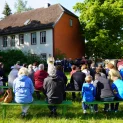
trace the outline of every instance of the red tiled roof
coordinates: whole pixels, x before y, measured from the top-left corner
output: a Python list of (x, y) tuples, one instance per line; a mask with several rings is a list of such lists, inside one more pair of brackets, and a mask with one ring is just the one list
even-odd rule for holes
[[(63, 12), (65, 12), (71, 15), (75, 16), (77, 15), (75, 15), (71, 12), (59, 4), (54, 4), (56, 5), (51, 5), (50, 7), (46, 8), (40, 8), (33, 10), (32, 10), (25, 12), (11, 15), (0, 21), (0, 33), (1, 35), (15, 33), (21, 32), (30, 31), (41, 29), (52, 28), (55, 23), (58, 19), (62, 13)], [(29, 18), (31, 23), (27, 25), (24, 25), (24, 24), (28, 19), (29, 21)]]

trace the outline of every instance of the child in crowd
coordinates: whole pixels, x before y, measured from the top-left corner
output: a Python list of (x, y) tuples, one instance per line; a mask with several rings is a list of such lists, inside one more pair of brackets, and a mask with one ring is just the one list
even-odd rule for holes
[[(92, 83), (91, 85), (92, 77), (93, 76), (88, 75), (88, 77), (87, 75), (85, 79), (86, 83), (83, 84), (82, 91), (82, 95), (83, 99), (82, 97), (83, 102), (82, 102), (83, 113), (85, 114), (86, 112), (87, 107), (88, 107), (84, 102), (90, 102), (94, 101), (96, 93), (96, 90), (94, 86), (93, 85)], [(91, 104), (90, 109), (91, 107), (91, 111), (93, 111), (93, 107)]]

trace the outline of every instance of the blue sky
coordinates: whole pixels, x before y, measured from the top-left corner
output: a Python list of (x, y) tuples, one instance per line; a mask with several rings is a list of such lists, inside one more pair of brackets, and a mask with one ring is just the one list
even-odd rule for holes
[[(51, 3), (51, 5), (59, 3), (69, 10), (73, 12), (74, 12), (73, 7), (77, 2), (81, 2), (85, 0), (27, 0), (27, 5), (30, 6), (35, 9), (35, 8), (39, 8), (44, 6), (46, 2), (47, 3)], [(17, 0), (1, 0), (0, 3), (0, 18), (3, 17), (2, 11), (3, 11), (5, 5), (5, 1), (8, 3), (12, 11), (13, 14), (15, 10), (14, 7), (14, 5)], [(22, 0), (24, 1), (26, 0)], [(75, 14), (77, 14), (76, 12)]]

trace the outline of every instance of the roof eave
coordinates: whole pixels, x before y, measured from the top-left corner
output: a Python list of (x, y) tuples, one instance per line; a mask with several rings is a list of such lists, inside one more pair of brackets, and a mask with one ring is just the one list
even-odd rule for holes
[(31, 28), (23, 30), (18, 30), (10, 32), (11, 31), (3, 32), (4, 33), (0, 32), (0, 36), (6, 35), (10, 35), (15, 34), (28, 32), (41, 30), (48, 29), (52, 28), (51, 29), (53, 28), (53, 24), (52, 26), (43, 27), (37, 28)]

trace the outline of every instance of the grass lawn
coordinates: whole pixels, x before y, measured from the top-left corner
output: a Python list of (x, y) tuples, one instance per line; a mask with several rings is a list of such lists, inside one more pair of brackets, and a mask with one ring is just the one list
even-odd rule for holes
[[(64, 118), (61, 114), (61, 110), (62, 109), (58, 108), (58, 117), (56, 118), (49, 118), (49, 109), (46, 107), (35, 106), (31, 106), (28, 112), (29, 113), (27, 117), (23, 119), (20, 116), (21, 111), (21, 107), (19, 106), (8, 106), (7, 111), (7, 116), (5, 120), (3, 122), (2, 117), (2, 108), (0, 105), (0, 123), (123, 123), (123, 103), (120, 103), (119, 110), (119, 112), (115, 113), (114, 112), (110, 112), (104, 113), (103, 110), (103, 105), (99, 105), (99, 112), (95, 114), (96, 113), (89, 113), (88, 111), (88, 114), (84, 115), (81, 106), (81, 102), (77, 101), (81, 99), (78, 98), (80, 97), (77, 97), (76, 101), (72, 103), (74, 104), (73, 105), (67, 108), (67, 112), (65, 117)], [(71, 94), (67, 94), (67, 99), (70, 100), (71, 98)], [(44, 97), (42, 94), (42, 99), (44, 99)], [(68, 74), (67, 73), (68, 78), (70, 78)], [(78, 96), (78, 93), (77, 95)]]
[[(2, 108), (0, 105), (0, 123), (34, 123), (122, 123), (123, 121), (123, 103), (121, 103), (119, 108), (119, 112), (116, 113), (112, 112), (104, 113), (103, 110), (103, 105), (99, 105), (99, 112), (95, 114), (96, 113), (89, 113), (89, 111), (88, 110), (88, 114), (84, 115), (82, 110), (81, 107), (81, 103), (76, 100), (77, 101), (73, 102), (73, 105), (67, 108), (67, 112), (65, 117), (64, 118), (61, 114), (61, 108), (59, 107), (57, 111), (58, 111), (58, 117), (56, 118), (49, 118), (49, 109), (46, 107), (35, 106), (31, 106), (28, 112), (29, 113), (27, 117), (23, 119), (20, 116), (21, 110), (20, 106), (11, 106), (13, 107), (8, 106), (7, 111), (7, 116), (5, 120), (3, 122), (2, 117)], [(71, 95), (67, 94), (68, 99), (72, 98), (71, 97)]]

